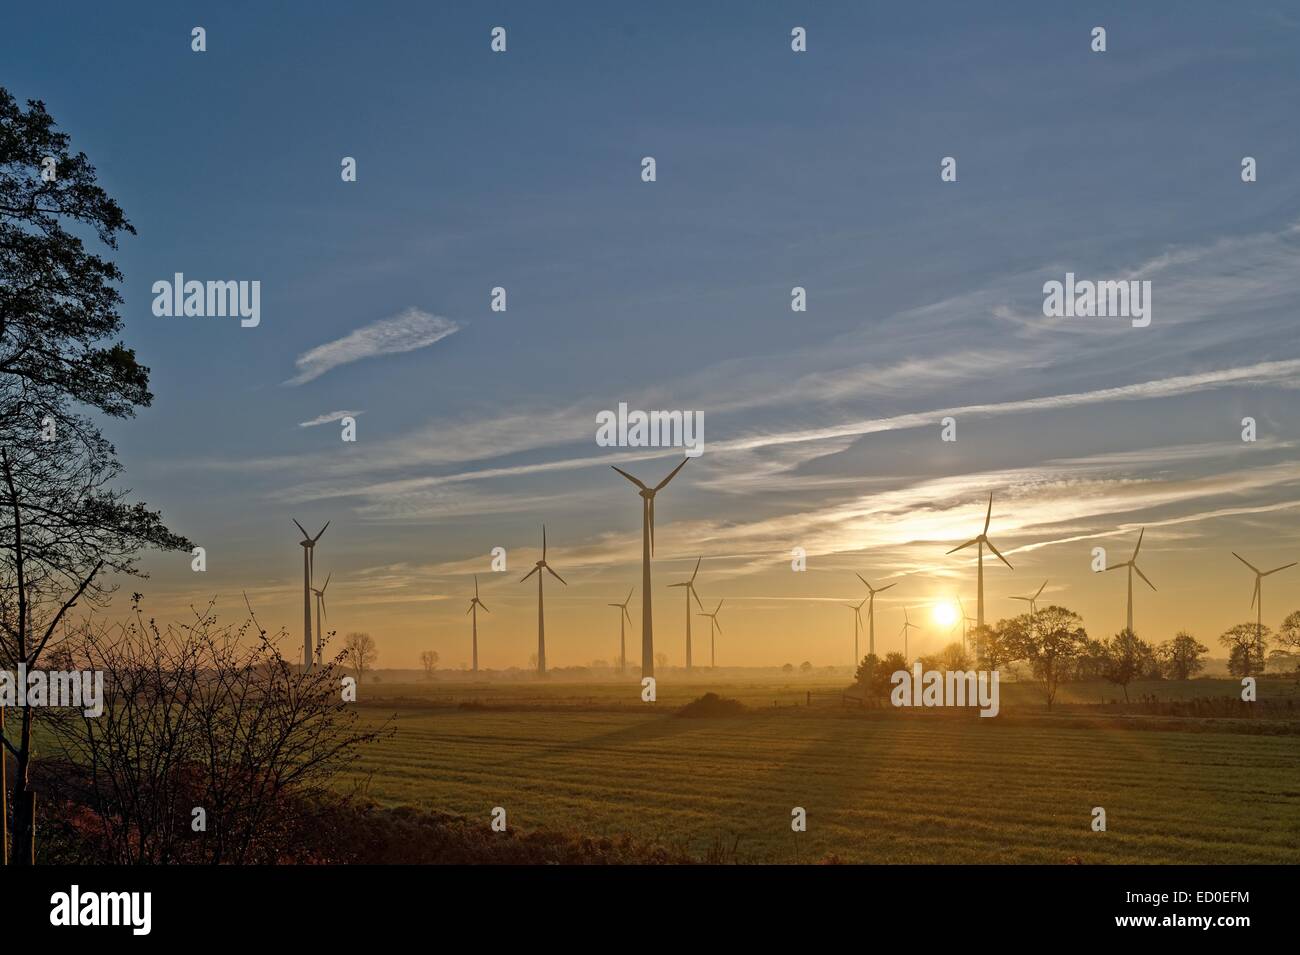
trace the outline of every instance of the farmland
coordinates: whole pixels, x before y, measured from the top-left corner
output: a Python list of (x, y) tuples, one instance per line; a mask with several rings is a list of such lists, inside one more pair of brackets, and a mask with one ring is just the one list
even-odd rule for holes
[[(1289, 863), (1300, 860), (1300, 735), (1232, 732), (1228, 721), (1091, 720), (1084, 703), (1115, 698), (1115, 688), (1063, 687), (1057, 714), (1045, 714), (1028, 685), (1008, 685), (1003, 695), (1007, 718), (987, 719), (861, 711), (838, 701), (843, 682), (794, 680), (678, 685), (666, 680), (654, 707), (636, 702), (636, 684), (380, 684), (365, 688), (362, 710), (367, 723), (391, 719), (395, 733), (366, 750), (349, 774), (376, 802), (444, 810), (487, 821), (493, 806), (505, 806), (511, 827), (558, 829), (601, 837), (629, 833), (701, 856), (721, 846), (729, 858), (750, 862), (809, 862), (832, 855), (846, 862), (871, 862)], [(673, 710), (709, 689), (743, 700), (750, 710), (736, 717), (684, 719)], [(1228, 693), (1228, 680), (1132, 687), (1129, 693), (1174, 698)], [(807, 809), (807, 832), (791, 831), (791, 808)], [(1106, 808), (1107, 832), (1091, 832), (1092, 808)], [(1294, 684), (1277, 681), (1265, 689), (1294, 701)]]

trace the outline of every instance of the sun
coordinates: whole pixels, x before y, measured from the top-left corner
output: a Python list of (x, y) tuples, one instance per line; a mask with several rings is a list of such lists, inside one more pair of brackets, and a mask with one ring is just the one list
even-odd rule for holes
[(939, 625), (946, 628), (954, 626), (957, 622), (959, 618), (959, 612), (957, 607), (953, 603), (946, 601), (941, 601), (934, 604), (932, 613), (934, 621)]

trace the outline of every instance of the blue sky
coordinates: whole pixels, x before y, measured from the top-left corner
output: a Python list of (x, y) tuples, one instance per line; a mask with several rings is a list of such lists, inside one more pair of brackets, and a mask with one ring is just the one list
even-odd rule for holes
[[(488, 665), (524, 664), (531, 643), (532, 590), (519, 586), (545, 519), (568, 590), (548, 602), (549, 656), (560, 666), (607, 655), (600, 612), (639, 578), (638, 502), (592, 439), (595, 412), (618, 406), (703, 410), (707, 450), (660, 499), (657, 580), (666, 584), (703, 553), (709, 597), (733, 600), (738, 662), (847, 662), (836, 601), (859, 598), (852, 572), (908, 579), (882, 613), (972, 591), (973, 566), (942, 554), (973, 532), (989, 489), (1016, 574), (989, 571), (991, 616), (1014, 612), (1006, 597), (1052, 577), (1052, 598), (1080, 610), (1096, 636), (1121, 626), (1120, 581), (1086, 573), (1091, 546), (1125, 549), (1141, 524), (1156, 594), (1142, 595), (1153, 640), (1187, 625), (1206, 638), (1245, 616), (1250, 582), (1222, 559), (1248, 548), (1265, 564), (1295, 559), (1296, 402), (1300, 154), (1294, 120), (1300, 19), (1283, 4), (1191, 4), (1135, 12), (1126, 5), (813, 4), (665, 5), (619, 12), (597, 4), (156, 4), (11, 7), (0, 43), (1, 81), (19, 98), (41, 98), (140, 231), (121, 246), (127, 340), (152, 369), (156, 406), (109, 430), (127, 464), (126, 483), (209, 551), (210, 571), (198, 581), (181, 558), (151, 559), (147, 594), (164, 615), (216, 593), (233, 614), (247, 589), (265, 622), (295, 628), (298, 547), (289, 518), (332, 525), (317, 558), (337, 574), (331, 622), (376, 633), (383, 662), (409, 665), (431, 644), (453, 665), (466, 657), (461, 600), (474, 571), (501, 606)], [(1041, 283), (1070, 271), (1092, 278), (1149, 277), (1155, 302), (1153, 325), (1043, 319)], [(296, 385), (297, 358), (413, 308), (456, 325), (456, 332), (427, 347), (350, 362)], [(178, 271), (197, 279), (260, 279), (262, 324), (153, 316), (150, 285)], [(357, 444), (342, 444), (336, 425), (299, 426), (336, 410), (361, 411)], [(1300, 583), (1280, 575), (1265, 608), (1295, 609)], [(680, 656), (676, 602), (658, 630), (674, 663)], [(1240, 608), (1206, 593), (1219, 575), (1246, 596)], [(649, 479), (673, 466), (669, 456), (622, 465)], [(486, 576), (490, 547), (508, 547), (511, 573)], [(957, 443), (940, 443), (938, 417), (959, 408)], [(808, 288), (809, 312), (790, 313), (791, 286)], [(789, 572), (792, 547), (809, 549), (809, 573)], [(489, 51), (489, 29), (507, 27), (508, 53)], [(958, 182), (939, 182), (941, 157), (957, 157)], [(1239, 441), (1243, 415), (1258, 419), (1260, 441)], [(807, 27), (809, 52), (790, 52), (792, 26)], [(489, 290), (508, 289), (509, 312), (489, 311)], [(358, 182), (340, 182), (341, 157), (357, 157)], [(1241, 183), (1240, 159), (1258, 159), (1259, 182)], [(643, 155), (657, 158), (658, 182), (639, 181)], [(1108, 52), (1089, 51), (1090, 29), (1107, 28)], [(207, 29), (207, 53), (189, 50), (194, 25)]]

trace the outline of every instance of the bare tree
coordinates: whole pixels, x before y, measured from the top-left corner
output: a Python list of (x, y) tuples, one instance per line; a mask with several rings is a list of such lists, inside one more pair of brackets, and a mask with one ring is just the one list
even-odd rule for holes
[(374, 640), (368, 632), (350, 632), (345, 639), (344, 657), (347, 663), (356, 671), (358, 682), (362, 680), (365, 673), (372, 668), (378, 657), (376, 645)]
[(426, 679), (432, 680), (435, 671), (439, 660), (439, 655), (437, 651), (427, 650), (422, 652), (420, 658), (421, 664), (424, 670)]
[(1107, 641), (1102, 643), (1100, 649), (1101, 674), (1104, 679), (1122, 687), (1126, 703), (1129, 699), (1127, 689), (1132, 681), (1150, 670), (1150, 665), (1154, 658), (1154, 651), (1132, 631), (1126, 628)]
[(1060, 683), (1069, 678), (1078, 660), (1087, 652), (1088, 638), (1079, 616), (1066, 608), (1053, 605), (1034, 613), (1022, 615), (1007, 621), (999, 621), (997, 628), (1004, 636), (1007, 649), (1007, 660), (1025, 660), (1029, 664), (1034, 676), (1043, 681), (1048, 709), (1052, 706)]
[(1220, 636), (1219, 640), (1229, 651), (1229, 670), (1232, 675), (1241, 677), (1262, 674), (1265, 669), (1265, 653), (1272, 634), (1268, 626), (1259, 627), (1257, 623), (1247, 622), (1235, 625)]
[[(119, 207), (99, 186), (87, 156), (75, 151), (39, 101), (29, 101), (24, 110), (7, 90), (0, 88), (0, 446), (4, 451), (0, 506), (0, 667), (41, 669), (42, 655), (56, 648), (69, 612), (78, 602), (94, 605), (114, 590), (107, 573), (135, 575), (137, 554), (144, 548), (189, 549), (189, 542), (167, 530), (158, 515), (111, 486), (121, 471), (116, 452), (84, 410), (124, 419), (151, 402), (147, 371), (116, 337), (122, 330), (118, 268), (86, 246), (91, 236), (113, 251), (119, 235), (135, 232)], [(34, 712), (27, 706), (21, 711), (16, 742), (0, 722), (0, 740), (15, 762), (13, 862), (30, 864), (34, 853), (34, 799), (30, 783)], [(4, 788), (0, 786), (0, 817), (8, 817)], [(54, 177), (41, 175), (53, 161)]]
[(103, 711), (97, 718), (62, 710), (50, 725), (63, 761), (54, 794), (64, 802), (63, 823), (75, 830), (76, 841), (101, 861), (118, 864), (221, 863), (275, 862), (289, 844), (305, 804), (328, 798), (334, 775), (350, 762), (359, 747), (389, 730), (358, 730), (356, 712), (341, 700), (338, 666), (333, 662), (306, 672), (280, 655), (283, 632), (269, 639), (252, 618), (239, 628), (218, 627), (210, 606), (191, 623), (162, 630), (136, 610), (133, 620), (117, 625), (86, 623), (75, 629), (61, 651), (68, 664), (105, 673)]
[(1185, 631), (1179, 631), (1171, 641), (1160, 645), (1157, 652), (1166, 676), (1171, 679), (1180, 680), (1188, 680), (1205, 666), (1201, 658), (1210, 649), (1196, 640), (1194, 636)]

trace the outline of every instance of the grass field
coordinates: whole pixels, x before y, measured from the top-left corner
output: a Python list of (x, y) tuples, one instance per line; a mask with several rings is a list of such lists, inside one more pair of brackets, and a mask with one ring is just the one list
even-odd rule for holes
[[(743, 862), (812, 862), (832, 853), (847, 862), (1082, 862), (1294, 863), (1300, 860), (1300, 736), (1088, 726), (1041, 714), (1029, 684), (1004, 692), (1004, 710), (1021, 708), (1027, 719), (955, 719), (948, 715), (865, 714), (836, 705), (841, 683), (793, 681), (674, 686), (665, 680), (655, 709), (636, 702), (634, 684), (379, 685), (362, 691), (367, 721), (392, 717), (395, 734), (367, 750), (350, 775), (369, 779), (369, 793), (376, 801), (447, 810), (487, 821), (493, 806), (504, 806), (512, 827), (561, 829), (593, 835), (632, 834), (703, 855), (720, 844)], [(683, 719), (670, 711), (709, 688), (746, 701), (752, 712), (732, 718)], [(1190, 684), (1152, 684), (1168, 698), (1228, 691), (1230, 681), (1195, 681)], [(1110, 698), (1095, 687), (1077, 687), (1061, 694), (1067, 704)], [(808, 832), (792, 833), (789, 814), (795, 805), (807, 809)], [(1106, 808), (1108, 831), (1090, 831), (1092, 807)], [(1277, 683), (1271, 693), (1294, 695), (1294, 684)]]

